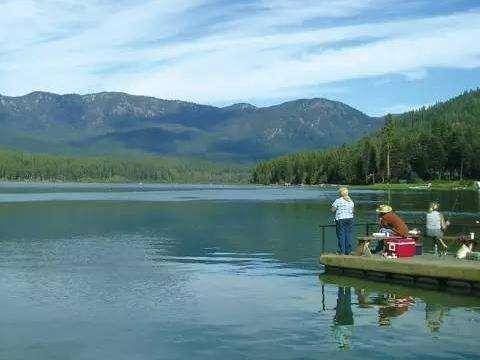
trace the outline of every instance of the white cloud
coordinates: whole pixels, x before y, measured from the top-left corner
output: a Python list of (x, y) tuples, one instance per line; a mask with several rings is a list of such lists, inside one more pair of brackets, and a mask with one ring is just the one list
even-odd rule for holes
[(250, 12), (227, 24), (228, 28), (234, 28), (244, 34), (246, 33), (270, 31), (280, 29), (286, 26), (304, 25), (307, 21), (318, 18), (336, 19), (349, 17), (357, 15), (366, 9), (379, 8), (383, 5), (391, 3), (394, 0), (315, 0), (262, 0), (256, 1), (245, 9)]
[[(81, 6), (73, 1), (25, 1), (6, 1), (0, 5), (0, 93), (16, 95), (35, 90), (82, 93), (106, 90), (116, 90), (167, 98), (178, 98), (209, 103), (301, 96), (302, 89), (338, 81), (391, 74), (403, 74), (408, 80), (416, 80), (426, 76), (426, 71), (432, 67), (472, 68), (480, 65), (480, 10), (430, 18), (366, 23), (358, 25), (318, 28), (307, 22), (316, 19), (340, 19), (388, 5), (391, 1), (305, 1), (298, 2), (265, 0), (240, 6), (214, 8), (210, 0), (180, 1), (176, 0), (121, 2), (87, 1)], [(205, 24), (204, 28), (193, 28), (194, 24)], [(8, 16), (5, 11), (13, 12), (15, 16)]]

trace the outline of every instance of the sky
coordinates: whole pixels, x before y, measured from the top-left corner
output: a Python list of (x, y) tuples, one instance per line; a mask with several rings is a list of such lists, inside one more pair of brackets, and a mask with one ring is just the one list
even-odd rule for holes
[(480, 1), (444, 0), (295, 0), (135, 0), (0, 0), (0, 95), (19, 96), (35, 91), (84, 94), (105, 91), (119, 91), (168, 99), (177, 99), (219, 106), (240, 102), (248, 102), (258, 106), (266, 106), (300, 98), (322, 97), (344, 102), (370, 115), (397, 113), (442, 101), (480, 85)]

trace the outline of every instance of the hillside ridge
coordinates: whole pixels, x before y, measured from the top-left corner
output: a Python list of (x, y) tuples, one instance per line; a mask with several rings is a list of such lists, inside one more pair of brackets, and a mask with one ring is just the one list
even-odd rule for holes
[(47, 92), (35, 91), (28, 94), (16, 97), (0, 96), (0, 121), (3, 131), (0, 135), (0, 146), (25, 151), (72, 155), (103, 155), (127, 153), (131, 151), (148, 155), (185, 156), (213, 160), (240, 162), (254, 162), (297, 151), (312, 149), (320, 149), (351, 142), (377, 129), (382, 124), (382, 119), (371, 117), (343, 103), (322, 98), (299, 99), (261, 108), (247, 103), (239, 103), (224, 107), (219, 107), (178, 100), (166, 100), (148, 96), (132, 95), (122, 92), (104, 92), (88, 94), (67, 94), (61, 95)]

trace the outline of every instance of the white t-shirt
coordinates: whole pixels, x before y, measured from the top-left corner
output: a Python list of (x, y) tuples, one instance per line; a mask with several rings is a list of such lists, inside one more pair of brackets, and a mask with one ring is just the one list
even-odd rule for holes
[(353, 201), (349, 201), (345, 200), (342, 196), (333, 202), (332, 207), (336, 208), (335, 216), (335, 220), (348, 219), (354, 218), (353, 217), (354, 204)]
[(426, 218), (426, 227), (427, 229), (436, 230), (441, 230), (441, 216), (440, 212), (436, 211), (432, 211), (427, 213)]

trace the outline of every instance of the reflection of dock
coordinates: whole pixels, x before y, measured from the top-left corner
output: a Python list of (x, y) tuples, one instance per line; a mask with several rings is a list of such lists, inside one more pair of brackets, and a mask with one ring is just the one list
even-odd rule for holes
[(436, 290), (417, 287), (407, 286), (400, 284), (392, 284), (388, 282), (379, 282), (368, 279), (364, 279), (342, 275), (330, 274), (322, 274), (318, 277), (322, 283), (342, 287), (352, 287), (357, 290), (361, 290), (368, 293), (388, 293), (395, 294), (398, 298), (407, 297), (413, 297), (416, 299), (420, 299), (425, 303), (431, 305), (440, 305), (449, 308), (463, 307), (474, 308), (478, 308), (478, 298), (464, 294), (459, 294), (452, 292), (441, 292)]
[(387, 259), (380, 256), (369, 256), (371, 257), (348, 255), (324, 254), (320, 256), (320, 261), (325, 267), (326, 273), (338, 273), (371, 278), (388, 281), (398, 281), (413, 284), (418, 283), (422, 285), (428, 285), (436, 287), (445, 286), (463, 287), (470, 290), (480, 291), (480, 262), (464, 260), (458, 260), (452, 257), (440, 258), (430, 255), (415, 256), (411, 258)]
[[(414, 317), (415, 321), (423, 321), (426, 328), (433, 334), (440, 330), (444, 322), (448, 321), (450, 309), (467, 309), (478, 313), (478, 298), (452, 292), (442, 292), (434, 290), (375, 281), (342, 275), (322, 274), (319, 277), (322, 284), (322, 296), (324, 292), (324, 284), (338, 287), (336, 314), (334, 320), (334, 327), (338, 327), (338, 313), (352, 314), (352, 309), (346, 309), (338, 304), (348, 303), (358, 308), (353, 313), (350, 323), (359, 326), (368, 326), (372, 325), (372, 319), (364, 316), (354, 316), (358, 313), (366, 314), (363, 310), (368, 309), (369, 314), (374, 309), (377, 313), (377, 325), (383, 327), (392, 325), (396, 318), (400, 318), (414, 308), (415, 304), (419, 301), (425, 303), (425, 317)], [(329, 308), (323, 296), (322, 301), (324, 312)], [(350, 292), (355, 298), (350, 300)], [(338, 345), (343, 347), (344, 342)], [(422, 310), (417, 307), (417, 311)]]

